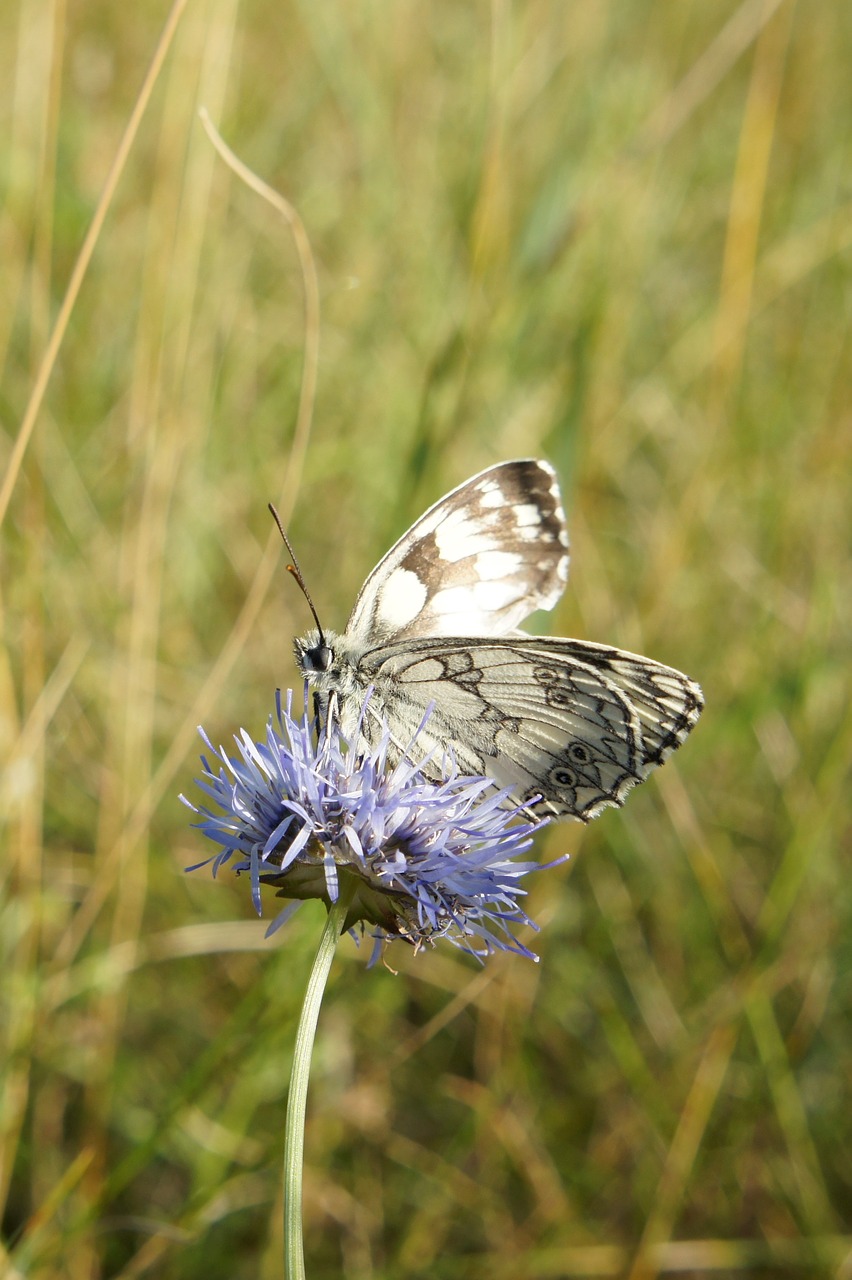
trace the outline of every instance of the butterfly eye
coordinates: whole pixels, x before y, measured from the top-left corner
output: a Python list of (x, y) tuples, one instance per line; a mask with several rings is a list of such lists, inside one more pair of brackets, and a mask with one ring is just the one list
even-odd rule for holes
[(319, 671), (328, 671), (332, 664), (333, 660), (333, 652), (326, 644), (320, 644), (308, 652), (307, 656), (314, 670)]

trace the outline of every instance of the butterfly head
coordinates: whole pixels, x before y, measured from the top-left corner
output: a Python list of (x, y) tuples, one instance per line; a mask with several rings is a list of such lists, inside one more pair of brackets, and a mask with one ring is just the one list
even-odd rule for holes
[(317, 629), (309, 632), (304, 636), (295, 639), (294, 648), (297, 665), (305, 678), (312, 682), (331, 670), (335, 660), (334, 645), (338, 637), (332, 632), (323, 632)]

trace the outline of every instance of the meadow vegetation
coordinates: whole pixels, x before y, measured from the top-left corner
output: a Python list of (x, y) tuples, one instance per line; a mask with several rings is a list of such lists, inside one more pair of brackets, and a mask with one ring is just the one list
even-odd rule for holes
[[(341, 628), (368, 568), (426, 505), (473, 472), (512, 455), (547, 456), (561, 475), (573, 544), (570, 587), (542, 627), (647, 653), (701, 681), (708, 706), (691, 740), (621, 811), (545, 833), (542, 860), (570, 850), (571, 862), (531, 884), (539, 964), (501, 954), (482, 967), (449, 947), (414, 955), (399, 943), (368, 973), (369, 948), (341, 942), (319, 1028), (306, 1140), (306, 1249), (310, 1280), (582, 1277), (852, 1277), (852, 878), (849, 858), (852, 190), (852, 6), (779, 0), (316, 4), (313, 0), (177, 0), (177, 4), (16, 0), (0, 12), (0, 375), (0, 751), (3, 761), (0, 825), (0, 1275), (24, 1277), (270, 1280), (280, 1274), (280, 1154), (293, 1031), (324, 912), (310, 902), (269, 942), (242, 879), (183, 871), (208, 853), (177, 798), (198, 773), (198, 723), (224, 745), (242, 724), (260, 738), (277, 688), (295, 684), (290, 638), (310, 625), (265, 505), (277, 501), (326, 625)], [(199, 120), (203, 106), (244, 163), (290, 201), (299, 219), (283, 218), (225, 166)]]

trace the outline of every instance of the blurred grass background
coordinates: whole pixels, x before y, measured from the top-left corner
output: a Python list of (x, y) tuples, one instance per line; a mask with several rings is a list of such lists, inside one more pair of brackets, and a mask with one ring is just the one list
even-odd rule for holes
[[(199, 721), (222, 743), (242, 724), (260, 734), (277, 686), (295, 682), (290, 638), (310, 621), (273, 537), (265, 503), (278, 498), (323, 619), (340, 627), (368, 568), (425, 505), (481, 467), (518, 453), (549, 456), (561, 474), (573, 541), (572, 579), (551, 630), (621, 645), (683, 668), (704, 684), (708, 707), (692, 740), (619, 814), (549, 832), (541, 855), (577, 854), (532, 888), (541, 965), (499, 956), (481, 970), (449, 947), (414, 957), (394, 947), (395, 977), (343, 940), (320, 1024), (307, 1133), (306, 1232), (309, 1277), (852, 1276), (852, 978), (849, 834), (850, 278), (852, 271), (852, 7), (785, 0), (315, 4), (310, 0), (179, 0), (169, 28), (164, 4), (17, 0), (0, 14), (2, 500), (0, 1173), (3, 1275), (35, 1277), (276, 1277), (280, 1272), (279, 1168), (292, 1033), (323, 913), (311, 903), (269, 943), (242, 881), (182, 870), (206, 854), (176, 793), (193, 790)], [(316, 257), (321, 317), (306, 316), (300, 255), (287, 225), (223, 166), (197, 119), (203, 104), (241, 157), (299, 210)], [(120, 168), (70, 310), (60, 310), (116, 157)]]

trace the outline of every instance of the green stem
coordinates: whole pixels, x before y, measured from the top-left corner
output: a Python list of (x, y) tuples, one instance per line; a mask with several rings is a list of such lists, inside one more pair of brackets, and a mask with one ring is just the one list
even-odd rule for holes
[(338, 900), (330, 909), (309, 979), (296, 1036), (286, 1117), (283, 1179), (284, 1201), (284, 1252), (286, 1280), (305, 1280), (304, 1252), (302, 1230), (302, 1185), (305, 1115), (311, 1057), (321, 1002), (334, 954), (355, 889), (354, 877), (341, 875)]

